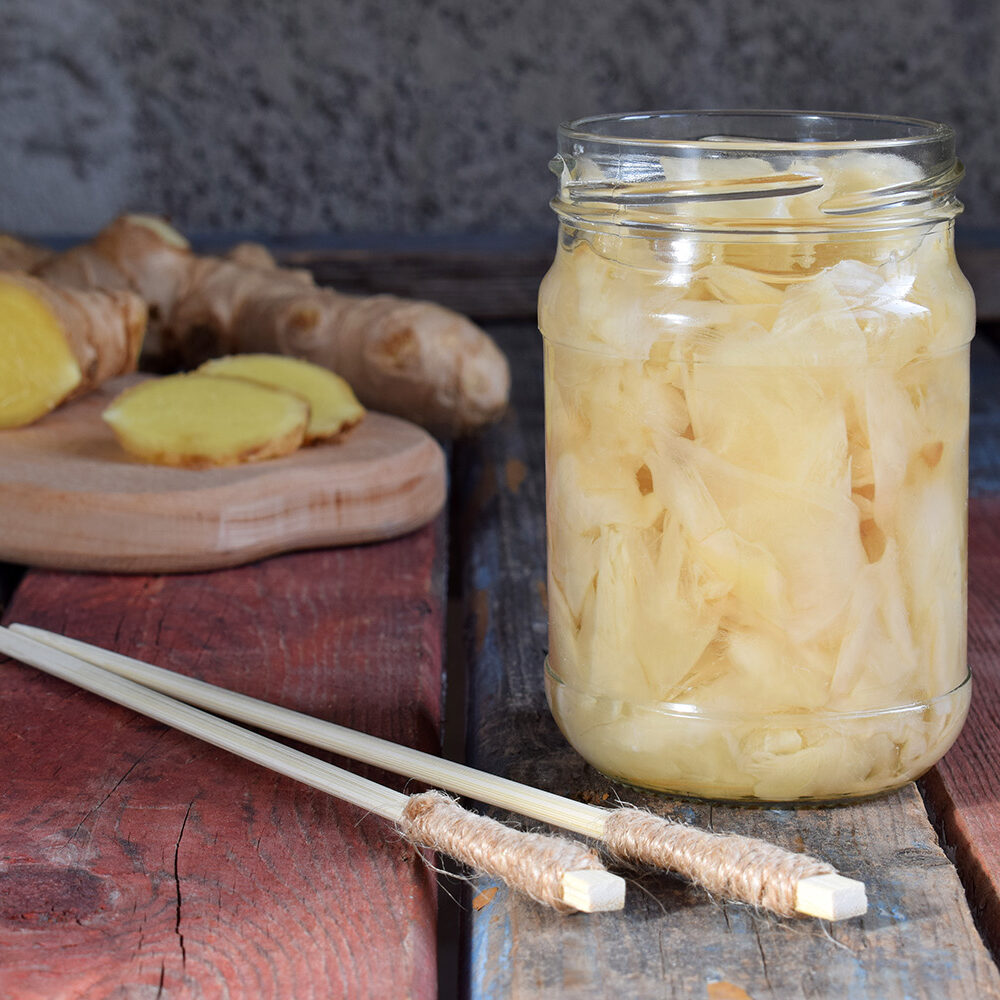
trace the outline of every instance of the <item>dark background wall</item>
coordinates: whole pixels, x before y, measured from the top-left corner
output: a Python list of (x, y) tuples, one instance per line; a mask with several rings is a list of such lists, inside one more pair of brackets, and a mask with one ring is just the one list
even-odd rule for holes
[(525, 233), (550, 229), (547, 202), (555, 183), (546, 170), (559, 120), (588, 113), (673, 107), (792, 107), (906, 114), (943, 120), (955, 126), (968, 175), (960, 191), (967, 206), (966, 228), (1000, 228), (1000, 3), (950, 0), (801, 0), (797, 3), (664, 0), (264, 0), (2, 0), (0, 24), (0, 229), (39, 235), (88, 233), (123, 209), (167, 212), (182, 229), (198, 233)]

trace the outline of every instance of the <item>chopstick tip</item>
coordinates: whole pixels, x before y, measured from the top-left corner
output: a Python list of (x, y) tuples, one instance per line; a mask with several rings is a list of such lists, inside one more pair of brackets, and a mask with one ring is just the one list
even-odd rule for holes
[(565, 872), (561, 879), (563, 903), (577, 910), (588, 913), (616, 911), (624, 908), (625, 900), (625, 879), (599, 868)]
[(833, 873), (811, 876), (800, 880), (796, 885), (795, 909), (799, 914), (835, 921), (861, 916), (867, 912), (867, 899), (865, 883)]

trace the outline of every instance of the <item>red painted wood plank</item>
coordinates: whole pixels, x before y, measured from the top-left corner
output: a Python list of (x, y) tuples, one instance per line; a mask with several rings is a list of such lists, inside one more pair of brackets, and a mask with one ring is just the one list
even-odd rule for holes
[(924, 779), (929, 806), (954, 853), (955, 860), (982, 931), (996, 956), (1000, 951), (1000, 498), (974, 499), (970, 504), (969, 586), (969, 659), (973, 675), (974, 689), (969, 718), (956, 744), (940, 763)]
[[(424, 861), (383, 821), (7, 659), (0, 668), (0, 996), (22, 999), (122, 996), (290, 998), (436, 996), (435, 879)], [(103, 645), (260, 697), (430, 751), (438, 746), (442, 636), (442, 527), (441, 522), (405, 538), (379, 545), (287, 555), (236, 570), (167, 577), (28, 573), (4, 619), (29, 622)]]

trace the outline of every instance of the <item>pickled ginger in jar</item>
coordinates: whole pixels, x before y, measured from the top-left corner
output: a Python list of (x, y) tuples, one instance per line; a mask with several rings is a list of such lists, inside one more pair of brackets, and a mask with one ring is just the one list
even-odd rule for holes
[(549, 647), (545, 682), (551, 711), (566, 737), (584, 758), (610, 777), (645, 788), (714, 799), (765, 802), (829, 801), (880, 794), (921, 775), (951, 746), (965, 720), (971, 689), (966, 657), (966, 591), (969, 346), (974, 330), (974, 301), (954, 256), (955, 188), (961, 175), (950, 128), (922, 120), (835, 114), (696, 112), (604, 116), (563, 125), (553, 166), (560, 188), (552, 204), (560, 223), (557, 252), (539, 294), (545, 365)]

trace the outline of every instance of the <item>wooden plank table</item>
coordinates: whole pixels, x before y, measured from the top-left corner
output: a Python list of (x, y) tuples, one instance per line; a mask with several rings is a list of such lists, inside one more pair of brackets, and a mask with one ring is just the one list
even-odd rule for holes
[[(970, 584), (970, 657), (977, 680), (974, 708), (959, 744), (924, 781), (882, 800), (828, 810), (740, 809), (638, 795), (601, 777), (568, 749), (545, 708), (540, 674), (546, 646), (540, 344), (530, 317), (491, 327), (515, 367), (513, 406), (498, 427), (451, 450), (451, 508), (431, 527), (384, 544), (283, 555), (235, 570), (171, 576), (105, 576), (7, 568), (0, 576), (4, 623), (26, 620), (424, 749), (461, 748), (474, 765), (594, 802), (623, 798), (714, 829), (750, 833), (823, 857), (869, 884), (870, 913), (842, 924), (780, 920), (717, 901), (669, 876), (632, 873), (625, 912), (560, 917), (500, 890), (483, 907), (470, 905), (489, 880), (445, 884), (462, 906), (440, 905), (432, 871), (384, 823), (10, 661), (0, 660), (0, 998), (366, 997), (585, 998), (1000, 997), (1000, 778), (997, 709), (1000, 691), (1000, 352), (986, 335), (975, 346)], [(361, 770), (400, 789), (401, 780)]]

